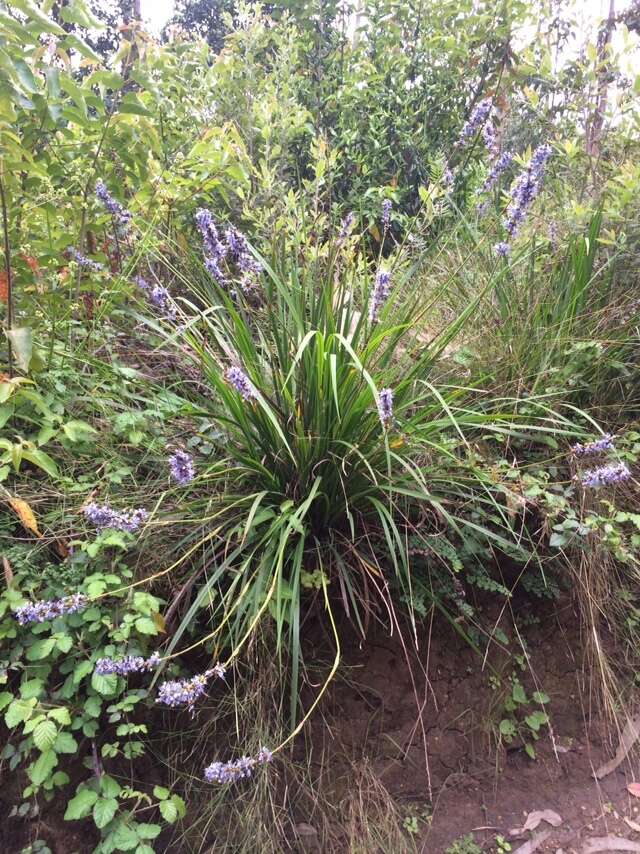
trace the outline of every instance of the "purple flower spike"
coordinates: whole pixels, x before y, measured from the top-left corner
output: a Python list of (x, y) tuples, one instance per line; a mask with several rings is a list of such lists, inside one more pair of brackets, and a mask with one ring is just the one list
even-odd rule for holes
[(265, 747), (261, 747), (256, 757), (243, 756), (238, 759), (224, 763), (220, 762), (212, 762), (204, 771), (204, 776), (207, 781), (212, 783), (225, 784), (234, 783), (241, 779), (245, 779), (251, 777), (255, 768), (257, 765), (266, 764), (272, 761), (273, 755), (272, 751)]
[(126, 209), (110, 195), (104, 183), (100, 179), (96, 184), (95, 192), (97, 197), (104, 206), (107, 211), (112, 215), (119, 225), (126, 227), (130, 222), (132, 218), (132, 214)]
[(180, 485), (183, 486), (193, 481), (195, 474), (194, 462), (192, 456), (183, 450), (177, 450), (169, 459), (170, 476)]
[(86, 505), (83, 511), (86, 519), (96, 527), (99, 531), (109, 529), (117, 530), (132, 533), (136, 532), (148, 518), (148, 513), (145, 509), (141, 508), (130, 511), (116, 511), (108, 505), (99, 505), (92, 501), (90, 504)]
[(383, 226), (385, 230), (389, 228), (391, 212), (393, 207), (393, 202), (389, 199), (384, 199), (381, 206), (382, 210), (382, 220)]
[(238, 367), (232, 366), (227, 369), (225, 373), (226, 380), (242, 397), (246, 402), (257, 398), (257, 396), (255, 388), (245, 373)]
[(381, 390), (379, 394), (378, 411), (381, 423), (386, 430), (393, 424), (393, 390), (389, 388), (386, 388)]
[(84, 609), (89, 602), (85, 594), (77, 593), (63, 599), (28, 603), (17, 608), (14, 615), (20, 625), (26, 625), (30, 623), (40, 623), (58, 618), (68, 614), (72, 614)]
[(600, 439), (584, 444), (577, 444), (572, 447), (573, 453), (577, 456), (587, 456), (600, 454), (614, 449), (614, 442), (613, 437), (609, 434), (604, 434)]
[(462, 146), (469, 138), (474, 136), (487, 120), (492, 110), (492, 103), (491, 99), (485, 99), (477, 104), (474, 108), (468, 120), (462, 128), (457, 145)]
[(498, 243), (494, 247), (494, 251), (499, 257), (506, 258), (508, 257), (511, 251), (511, 248), (509, 244), (503, 241)]
[(482, 193), (487, 192), (492, 189), (497, 183), (500, 177), (509, 167), (513, 160), (513, 153), (510, 151), (505, 151), (500, 156), (494, 165), (486, 179), (480, 191)]
[(348, 237), (352, 230), (355, 223), (356, 218), (354, 212), (349, 212), (342, 221), (340, 230), (338, 236), (338, 241), (343, 242)]
[(85, 256), (75, 248), (71, 247), (68, 249), (70, 257), (80, 266), (93, 272), (101, 272), (105, 266), (98, 262), (93, 261)]
[(371, 322), (377, 322), (380, 310), (388, 298), (390, 293), (391, 275), (389, 271), (379, 271), (376, 276), (375, 283), (371, 298), (369, 309), (369, 318)]
[(604, 486), (608, 486), (628, 480), (632, 476), (629, 468), (623, 463), (612, 464), (592, 470), (586, 471), (582, 473), (581, 479), (583, 486), (596, 489)]
[(526, 170), (518, 178), (511, 189), (511, 201), (507, 209), (507, 217), (505, 221), (505, 228), (511, 239), (515, 237), (533, 202), (540, 192), (547, 160), (551, 157), (552, 151), (551, 145), (545, 144), (536, 148)]
[(212, 677), (224, 678), (226, 670), (219, 662), (212, 668), (189, 679), (165, 682), (160, 686), (156, 702), (176, 708), (185, 705), (193, 713), (196, 701), (206, 693), (208, 683)]
[(147, 659), (140, 656), (127, 656), (123, 659), (117, 660), (109, 658), (101, 658), (97, 660), (95, 667), (94, 672), (101, 676), (114, 675), (125, 676), (131, 673), (138, 672), (147, 672), (157, 667), (160, 662), (160, 657), (159, 653), (155, 652)]

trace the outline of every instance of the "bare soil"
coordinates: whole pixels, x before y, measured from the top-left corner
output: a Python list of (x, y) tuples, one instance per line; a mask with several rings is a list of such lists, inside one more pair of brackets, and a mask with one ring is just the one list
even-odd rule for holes
[[(597, 782), (593, 772), (614, 755), (619, 736), (616, 726), (600, 713), (596, 682), (585, 667), (579, 621), (569, 602), (552, 610), (542, 626), (527, 629), (523, 653), (517, 640), (506, 647), (492, 643), (484, 662), (449, 625), (423, 626), (418, 631), (419, 652), (409, 651), (397, 632), (391, 637), (381, 629), (362, 644), (354, 636), (343, 657), (345, 678), (336, 685), (323, 717), (314, 721), (312, 743), (320, 744), (335, 768), (342, 763), (344, 791), (336, 790), (336, 798), (346, 797), (352, 782), (349, 771), (366, 762), (407, 817), (416, 816), (419, 831), (412, 836), (418, 852), (443, 854), (454, 841), (470, 833), (484, 851), (499, 852), (495, 836), (503, 836), (516, 851), (540, 831), (549, 831), (548, 837), (532, 851), (581, 854), (590, 840), (615, 834), (637, 843), (640, 852), (640, 800), (627, 792), (627, 783), (640, 779), (638, 761), (633, 756), (607, 777)], [(533, 760), (526, 754), (522, 738), (507, 745), (499, 741), (499, 726), (512, 675), (516, 675), (529, 697), (538, 689), (547, 693), (550, 725), (541, 729)], [(556, 829), (543, 821), (533, 833), (515, 834), (532, 811), (553, 809), (563, 821)], [(518, 718), (540, 706), (532, 702)]]

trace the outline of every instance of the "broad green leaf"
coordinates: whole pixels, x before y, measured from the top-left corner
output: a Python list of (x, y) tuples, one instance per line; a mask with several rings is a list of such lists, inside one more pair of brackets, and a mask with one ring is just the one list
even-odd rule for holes
[(137, 847), (139, 840), (138, 834), (130, 827), (124, 824), (120, 824), (114, 832), (113, 835), (113, 842), (118, 850), (127, 851), (131, 850)]
[(56, 754), (53, 750), (49, 749), (42, 753), (35, 763), (28, 769), (28, 773), (31, 780), (34, 785), (38, 786), (42, 785), (49, 776), (58, 763), (58, 758)]
[(106, 774), (101, 777), (100, 786), (102, 794), (107, 798), (116, 798), (122, 790), (122, 788), (118, 782), (113, 778)]
[(64, 817), (64, 821), (77, 820), (84, 818), (89, 815), (94, 805), (98, 799), (98, 794), (92, 790), (85, 787), (80, 789), (76, 795), (68, 803)]
[(155, 839), (160, 833), (162, 829), (160, 825), (149, 823), (142, 824), (137, 825), (137, 834), (140, 839)]
[(40, 449), (28, 450), (23, 449), (22, 454), (23, 459), (25, 459), (43, 470), (52, 477), (57, 478), (59, 477), (59, 473), (56, 462), (47, 454)]
[(0, 692), (0, 710), (4, 709), (8, 705), (13, 701), (14, 695), (9, 692)]
[(61, 35), (65, 35), (65, 31), (56, 23), (41, 12), (37, 6), (30, 0), (11, 0), (11, 6), (28, 15), (30, 21), (36, 23), (40, 31)]
[(164, 800), (170, 797), (170, 790), (160, 786), (154, 786), (153, 791), (153, 795), (159, 800)]
[(117, 689), (117, 683), (118, 677), (114, 673), (106, 676), (99, 674), (94, 671), (94, 672), (91, 678), (91, 686), (99, 693), (103, 695), (112, 695)]
[(69, 712), (67, 708), (63, 707), (52, 709), (48, 712), (48, 716), (62, 725), (67, 725), (67, 726), (71, 724), (71, 717)]
[(178, 809), (172, 800), (165, 800), (160, 802), (159, 806), (160, 812), (165, 821), (172, 824), (178, 819)]
[(100, 716), (102, 704), (100, 698), (95, 696), (91, 696), (85, 701), (84, 705), (84, 709), (86, 713), (92, 717), (96, 718)]
[(38, 93), (40, 88), (30, 68), (24, 60), (16, 60), (14, 63), (14, 67), (20, 82), (26, 91), (32, 94)]
[(57, 753), (70, 754), (75, 754), (78, 748), (78, 744), (75, 738), (69, 732), (63, 731), (58, 733), (53, 748)]
[(49, 656), (56, 646), (56, 642), (55, 638), (48, 637), (46, 638), (42, 638), (36, 641), (27, 649), (26, 656), (27, 660), (32, 661), (41, 660)]
[(96, 826), (100, 829), (104, 828), (114, 817), (118, 809), (118, 801), (114, 798), (101, 798), (93, 805), (93, 816)]
[(39, 696), (42, 692), (44, 688), (44, 680), (37, 678), (32, 678), (34, 679), (27, 680), (21, 683), (20, 688), (20, 694), (23, 699), (28, 699)]
[(26, 721), (30, 718), (37, 703), (36, 698), (28, 700), (16, 699), (11, 702), (4, 716), (5, 723), (8, 728), (13, 728), (18, 724)]
[(154, 635), (158, 634), (158, 629), (155, 624), (153, 620), (147, 617), (141, 617), (135, 620), (135, 627), (137, 631), (143, 634)]
[(34, 742), (37, 748), (43, 752), (53, 747), (57, 734), (57, 728), (55, 724), (52, 720), (46, 719), (37, 725), (33, 733)]

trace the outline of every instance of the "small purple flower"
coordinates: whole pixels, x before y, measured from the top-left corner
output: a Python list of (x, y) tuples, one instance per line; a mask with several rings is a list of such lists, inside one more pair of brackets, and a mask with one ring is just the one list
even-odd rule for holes
[(92, 501), (90, 504), (86, 505), (83, 512), (88, 521), (94, 525), (98, 531), (110, 529), (133, 533), (138, 530), (148, 517), (148, 513), (145, 509), (141, 508), (129, 511), (116, 511), (108, 505), (99, 505)]
[(110, 658), (101, 658), (96, 661), (94, 671), (99, 675), (105, 676), (115, 674), (123, 677), (131, 673), (138, 672), (147, 672), (157, 667), (160, 662), (160, 656), (158, 652), (154, 652), (147, 660), (141, 656), (126, 656), (125, 658), (117, 660)]
[(202, 235), (205, 254), (214, 258), (219, 263), (224, 259), (227, 253), (227, 248), (220, 238), (218, 230), (211, 212), (205, 209), (199, 209), (195, 214), (196, 223)]
[(447, 166), (443, 171), (441, 180), (444, 187), (446, 191), (450, 191), (453, 188), (455, 179), (452, 170)]
[(180, 485), (183, 486), (194, 480), (195, 472), (193, 457), (185, 451), (178, 449), (169, 459), (170, 476)]
[(591, 488), (599, 488), (604, 486), (608, 486), (628, 480), (632, 476), (629, 468), (623, 463), (615, 463), (592, 470), (584, 471), (581, 476), (581, 481), (583, 486)]
[(389, 199), (384, 199), (381, 206), (382, 210), (382, 222), (385, 230), (389, 229), (391, 212), (393, 207), (393, 202)]
[(389, 271), (378, 271), (376, 278), (375, 283), (371, 297), (369, 309), (369, 318), (371, 322), (377, 322), (380, 310), (388, 298), (390, 293), (391, 275)]
[(240, 271), (246, 274), (259, 274), (262, 270), (262, 265), (253, 257), (246, 237), (237, 229), (233, 226), (229, 226), (225, 233), (225, 238), (228, 249), (228, 258), (236, 263)]
[(126, 209), (110, 195), (104, 183), (100, 179), (96, 184), (95, 190), (97, 198), (101, 201), (105, 208), (121, 226), (127, 226), (130, 222), (132, 218), (132, 214)]
[(71, 258), (83, 268), (96, 272), (102, 271), (105, 267), (101, 263), (93, 261), (85, 256), (74, 247), (70, 247), (68, 251)]
[(486, 149), (492, 158), (497, 156), (498, 150), (498, 146), (496, 133), (494, 125), (490, 122), (486, 122), (482, 131), (483, 139)]
[(480, 190), (481, 193), (487, 192), (495, 186), (501, 176), (509, 167), (513, 160), (513, 153), (510, 151), (503, 152), (495, 163)]
[(233, 366), (227, 369), (225, 373), (225, 379), (242, 397), (246, 402), (257, 398), (257, 396), (255, 388), (245, 373), (239, 367)]
[(169, 291), (163, 285), (155, 284), (149, 293), (149, 300), (159, 311), (163, 312), (165, 317), (170, 320), (175, 320), (177, 315), (176, 309), (172, 302)]
[(474, 108), (468, 120), (464, 125), (461, 131), (457, 146), (462, 146), (469, 138), (474, 136), (482, 125), (487, 121), (492, 109), (492, 101), (488, 98), (478, 103)]
[(208, 683), (212, 677), (224, 678), (226, 670), (219, 662), (212, 668), (189, 679), (164, 682), (159, 689), (156, 702), (173, 707), (186, 705), (189, 711), (193, 712), (196, 701), (206, 693)]
[(256, 765), (270, 763), (273, 757), (273, 752), (265, 747), (261, 747), (256, 757), (243, 756), (238, 759), (224, 763), (220, 762), (214, 762), (204, 769), (204, 776), (207, 781), (212, 783), (225, 784), (233, 783), (239, 780), (251, 777), (254, 769)]
[(17, 608), (14, 615), (21, 626), (30, 623), (40, 623), (58, 618), (68, 614), (72, 614), (84, 609), (88, 603), (87, 597), (79, 592), (62, 599), (27, 603)]
[(356, 218), (354, 212), (349, 212), (342, 221), (340, 230), (338, 236), (338, 242), (342, 242), (348, 237), (352, 230), (355, 223)]
[(575, 444), (572, 448), (573, 453), (577, 456), (583, 456), (596, 455), (614, 449), (614, 439), (609, 433), (603, 435), (600, 439), (584, 444)]
[(511, 251), (510, 245), (506, 242), (503, 241), (498, 243), (494, 247), (494, 251), (499, 257), (506, 258), (508, 257)]
[(505, 229), (511, 238), (515, 237), (531, 205), (540, 192), (546, 164), (552, 153), (551, 145), (545, 144), (536, 148), (526, 169), (516, 180), (511, 190), (511, 201), (507, 209), (507, 217), (505, 221)]
[(394, 417), (393, 414), (393, 390), (390, 388), (386, 388), (381, 390), (379, 394), (378, 409), (380, 420), (384, 428), (387, 429), (392, 425)]
[(262, 746), (259, 751), (256, 757), (256, 761), (260, 764), (265, 764), (271, 762), (273, 758), (273, 752), (266, 747)]
[(220, 265), (219, 259), (212, 257), (205, 257), (205, 267), (215, 280), (222, 286), (227, 286), (227, 279)]

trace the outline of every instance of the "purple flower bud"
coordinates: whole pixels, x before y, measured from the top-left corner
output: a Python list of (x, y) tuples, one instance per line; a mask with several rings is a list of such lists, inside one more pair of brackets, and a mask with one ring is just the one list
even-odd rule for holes
[(375, 282), (374, 288), (371, 297), (369, 308), (369, 318), (371, 322), (377, 322), (380, 310), (388, 298), (390, 293), (391, 275), (389, 271), (378, 271)]
[(474, 136), (490, 115), (492, 108), (492, 103), (491, 99), (485, 99), (477, 104), (474, 108), (468, 120), (464, 125), (461, 131), (457, 145), (462, 146), (469, 138)]
[(573, 453), (577, 456), (583, 456), (596, 455), (614, 449), (614, 442), (613, 437), (609, 434), (604, 434), (600, 439), (584, 444), (575, 444), (572, 448)]
[(96, 272), (101, 272), (105, 266), (88, 258), (81, 253), (74, 247), (70, 247), (68, 251), (71, 258), (77, 262), (81, 267)]
[(89, 522), (93, 524), (99, 531), (109, 529), (118, 530), (133, 533), (138, 530), (148, 517), (148, 513), (145, 509), (141, 508), (130, 511), (116, 511), (108, 505), (99, 505), (92, 501), (90, 504), (86, 505), (83, 511), (85, 516)]
[(394, 416), (393, 415), (393, 390), (390, 388), (386, 388), (381, 390), (379, 394), (378, 409), (380, 420), (384, 428), (387, 429), (392, 425)]
[(141, 656), (126, 656), (125, 658), (117, 660), (110, 658), (101, 658), (97, 660), (94, 670), (98, 675), (106, 676), (115, 674), (123, 677), (131, 673), (138, 672), (147, 672), (157, 667), (160, 662), (160, 657), (159, 653), (155, 652), (147, 660)]
[(494, 165), (486, 179), (480, 191), (482, 193), (487, 192), (494, 187), (505, 170), (509, 168), (513, 160), (513, 153), (510, 151), (505, 151), (500, 156)]
[(127, 210), (109, 194), (105, 185), (100, 179), (96, 184), (95, 192), (97, 197), (102, 203), (107, 210), (121, 226), (127, 226), (130, 222), (132, 218), (132, 214)]
[(346, 216), (342, 221), (340, 230), (338, 236), (338, 242), (343, 242), (348, 236), (351, 232), (355, 223), (356, 218), (354, 212), (349, 212)]
[(206, 693), (208, 683), (212, 677), (223, 678), (226, 671), (223, 665), (218, 663), (212, 668), (189, 679), (164, 682), (159, 689), (156, 702), (173, 707), (186, 705), (189, 711), (193, 712), (196, 701)]
[(589, 470), (582, 473), (581, 480), (583, 486), (591, 488), (598, 488), (613, 485), (627, 480), (631, 477), (631, 473), (628, 467), (623, 463), (617, 463), (598, 468), (593, 470)]
[(183, 450), (177, 450), (169, 459), (170, 476), (180, 485), (183, 486), (193, 481), (195, 474), (194, 464), (192, 456)]
[(511, 248), (508, 243), (503, 241), (498, 243), (494, 246), (494, 250), (496, 254), (500, 257), (507, 258), (511, 252)]
[(390, 199), (385, 199), (382, 203), (382, 221), (384, 229), (388, 229), (390, 223), (390, 219), (393, 203)]
[(266, 764), (272, 761), (273, 753), (267, 748), (263, 746), (260, 749), (256, 757), (243, 756), (238, 759), (224, 763), (220, 762), (214, 762), (205, 768), (204, 772), (204, 776), (207, 781), (212, 783), (225, 784), (234, 783), (241, 779), (245, 779), (251, 777), (256, 766), (262, 764)]
[(30, 623), (40, 623), (58, 618), (68, 614), (72, 614), (84, 609), (88, 603), (87, 597), (79, 592), (59, 600), (40, 601), (28, 603), (17, 608), (14, 615), (21, 626)]
[(225, 380), (242, 396), (245, 401), (249, 401), (257, 398), (257, 396), (255, 388), (245, 373), (238, 367), (232, 366), (227, 369), (225, 373)]

